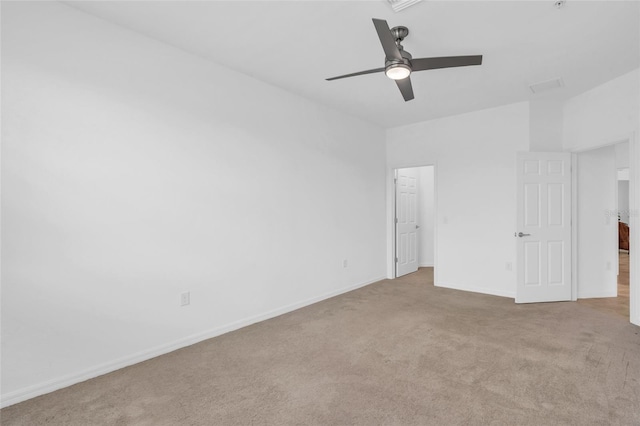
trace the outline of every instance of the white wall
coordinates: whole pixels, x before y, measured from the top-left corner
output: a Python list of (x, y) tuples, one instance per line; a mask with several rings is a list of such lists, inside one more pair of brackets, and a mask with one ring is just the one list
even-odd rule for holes
[(614, 144), (618, 184), (617, 198), (618, 202), (618, 211), (622, 222), (629, 224), (629, 215), (630, 211), (629, 198), (629, 154), (630, 145), (628, 141), (621, 143)]
[[(529, 150), (529, 103), (519, 103), (395, 128), (387, 130), (387, 160), (388, 172), (387, 187), (391, 194), (393, 189), (391, 171), (395, 168), (434, 164), (436, 168), (437, 237), (435, 273), (435, 285), (510, 297), (515, 297), (515, 270), (507, 270), (507, 263), (515, 264), (515, 242), (514, 238), (516, 198), (515, 178), (516, 152)], [(392, 209), (388, 207), (388, 241), (392, 242)], [(388, 272), (394, 266), (388, 262)]]
[(577, 186), (578, 192), (577, 221), (578, 263), (578, 298), (613, 297), (617, 296), (618, 227), (616, 197), (617, 173), (615, 166), (615, 150), (613, 146), (586, 151), (578, 154)]
[(630, 149), (630, 145), (629, 140), (625, 142), (617, 143), (614, 146), (615, 150), (615, 154), (616, 168), (620, 170), (621, 169), (627, 169), (628, 174), (628, 169), (630, 165), (629, 160)]
[[(343, 115), (283, 91), (57, 3), (2, 2), (2, 404), (7, 405), (262, 319), (379, 279), (385, 275), (385, 162), (384, 133), (380, 128)], [(179, 307), (179, 294), (191, 291), (191, 306)]]
[(425, 166), (418, 169), (418, 174), (419, 178), (418, 182), (418, 196), (420, 224), (419, 241), (420, 245), (419, 254), (419, 263), (420, 267), (434, 267), (434, 245), (435, 241), (434, 228), (434, 166)]
[(617, 180), (618, 190), (617, 194), (618, 204), (618, 210), (620, 217), (620, 221), (629, 224), (629, 180)]
[(561, 101), (548, 99), (535, 99), (530, 102), (530, 151), (535, 152), (557, 152), (563, 150), (562, 144), (563, 130), (563, 104)]
[(568, 100), (564, 105), (563, 112), (564, 121), (563, 130), (563, 148), (568, 151), (576, 151), (599, 147), (616, 142), (627, 140), (632, 133), (638, 130), (638, 124), (640, 109), (640, 69), (633, 71)]

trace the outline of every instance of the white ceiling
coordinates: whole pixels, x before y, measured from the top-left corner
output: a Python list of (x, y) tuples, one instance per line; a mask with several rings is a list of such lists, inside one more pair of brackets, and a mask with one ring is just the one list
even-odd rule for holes
[[(79, 1), (66, 3), (74, 7), (305, 97), (385, 127), (392, 127), (509, 103), (534, 99), (563, 98), (583, 92), (640, 66), (640, 2), (586, 1), (568, 0), (563, 8), (557, 9), (552, 1), (424, 1), (395, 14), (386, 1), (264, 1)], [(384, 66), (384, 55), (372, 23), (373, 17), (387, 20), (390, 26), (405, 25), (411, 32), (402, 45), (415, 57), (484, 54), (484, 63), (480, 66), (426, 71), (413, 74), (412, 80), (416, 99), (405, 103), (395, 84), (380, 73), (328, 82), (324, 78)], [(537, 95), (530, 93), (528, 85), (557, 77), (564, 79), (565, 88)]]

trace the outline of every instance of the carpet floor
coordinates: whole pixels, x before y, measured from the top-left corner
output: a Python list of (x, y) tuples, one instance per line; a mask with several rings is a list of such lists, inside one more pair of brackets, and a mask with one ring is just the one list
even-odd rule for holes
[(513, 299), (435, 288), (430, 267), (396, 280), (387, 280), (209, 340), (4, 409), (0, 412), (2, 425), (451, 425), (640, 425), (640, 329), (618, 314), (576, 302), (515, 305)]

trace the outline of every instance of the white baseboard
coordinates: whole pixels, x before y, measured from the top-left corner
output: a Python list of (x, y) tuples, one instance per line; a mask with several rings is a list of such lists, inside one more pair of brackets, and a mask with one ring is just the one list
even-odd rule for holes
[(237, 321), (199, 333), (195, 334), (161, 345), (101, 364), (91, 368), (72, 374), (64, 376), (4, 394), (0, 397), (0, 408), (2, 408), (82, 382), (153, 358), (235, 330), (296, 310), (301, 308), (357, 289), (385, 279), (383, 276), (369, 281), (363, 282), (323, 294), (312, 298), (297, 302)]
[(471, 286), (462, 285), (449, 283), (440, 282), (433, 285), (440, 287), (458, 290), (490, 295), (504, 297), (508, 298), (515, 299), (515, 292), (504, 292), (493, 289), (481, 287)]
[(578, 294), (577, 299), (599, 298), (606, 298), (617, 297), (617, 292), (615, 289), (609, 291), (589, 292), (585, 293), (578, 291)]
[(434, 264), (432, 263), (428, 264), (420, 264), (419, 267), (434, 267)]

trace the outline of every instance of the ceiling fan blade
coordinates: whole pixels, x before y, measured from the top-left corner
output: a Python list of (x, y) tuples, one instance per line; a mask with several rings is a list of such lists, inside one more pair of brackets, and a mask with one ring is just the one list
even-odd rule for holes
[(384, 51), (387, 59), (393, 59), (402, 61), (402, 57), (398, 48), (395, 42), (395, 40), (386, 21), (374, 18), (373, 21), (376, 30)]
[(411, 82), (410, 77), (409, 77), (399, 80), (395, 80), (399, 89), (402, 94), (405, 101), (408, 101), (414, 99), (414, 95)]
[(464, 66), (481, 65), (482, 63), (482, 55), (473, 55), (471, 56), (459, 56), (441, 57), (423, 58), (411, 59), (412, 71), (419, 71), (443, 68), (458, 67)]
[(330, 78), (327, 78), (326, 81), (330, 81), (338, 79), (346, 78), (356, 76), (374, 73), (381, 72), (385, 71), (385, 68), (375, 68), (377, 69), (373, 69), (354, 73), (344, 75)]

